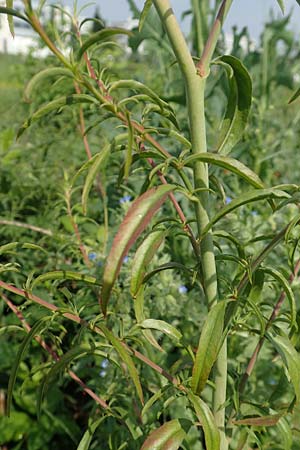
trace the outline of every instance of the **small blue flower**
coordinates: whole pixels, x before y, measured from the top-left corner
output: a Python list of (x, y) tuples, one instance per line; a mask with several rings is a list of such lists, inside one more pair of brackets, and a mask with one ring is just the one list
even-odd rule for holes
[(259, 213), (255, 210), (254, 209), (251, 213), (252, 216), (257, 216), (258, 214)]
[(186, 294), (188, 291), (187, 287), (183, 285), (180, 285), (178, 289), (178, 292), (181, 294)]
[(90, 252), (88, 255), (88, 259), (91, 261), (95, 261), (97, 259), (97, 255), (96, 252)]
[(99, 376), (103, 378), (106, 376), (106, 372), (103, 370), (102, 369), (99, 373)]
[(123, 263), (125, 264), (128, 263), (129, 259), (128, 255), (127, 257), (126, 255), (123, 259)]
[(103, 359), (101, 363), (101, 367), (104, 369), (106, 369), (108, 367), (109, 363), (108, 359)]
[(232, 198), (228, 196), (226, 196), (225, 203), (226, 205), (230, 203), (232, 200)]
[(128, 195), (126, 195), (119, 199), (119, 203), (122, 204), (126, 203), (131, 201), (132, 197), (133, 196), (131, 196), (127, 194)]

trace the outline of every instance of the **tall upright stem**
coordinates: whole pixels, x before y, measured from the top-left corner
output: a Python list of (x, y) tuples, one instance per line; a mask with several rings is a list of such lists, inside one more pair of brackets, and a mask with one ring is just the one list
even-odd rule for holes
[[(154, 4), (165, 28), (184, 78), (187, 98), (191, 140), (193, 155), (207, 151), (204, 96), (207, 71), (210, 60), (205, 59), (202, 68), (207, 69), (203, 71), (196, 68), (179, 25), (174, 14), (169, 0), (154, 0)], [(216, 386), (213, 407), (216, 423), (220, 430), (221, 438), (220, 450), (227, 450), (228, 446), (225, 434), (225, 412), (224, 405), (226, 397), (227, 361), (226, 344), (225, 342), (216, 365)], [(217, 301), (218, 291), (215, 258), (211, 231), (205, 235), (200, 244), (204, 287), (208, 305), (211, 306)], [(194, 179), (194, 186), (199, 200), (196, 204), (196, 217), (199, 237), (209, 221), (209, 198), (208, 189), (209, 185), (207, 164), (197, 161), (193, 165)], [(208, 55), (213, 54), (211, 50)]]

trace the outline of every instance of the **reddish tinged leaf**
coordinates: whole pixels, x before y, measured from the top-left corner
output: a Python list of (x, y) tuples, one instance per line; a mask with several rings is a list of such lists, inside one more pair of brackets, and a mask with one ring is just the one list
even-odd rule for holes
[(282, 416), (282, 414), (275, 414), (277, 415), (273, 415), (258, 417), (249, 417), (244, 419), (236, 420), (232, 420), (232, 423), (236, 425), (258, 426), (275, 426), (278, 422)]
[(185, 431), (181, 427), (180, 422), (176, 419), (166, 423), (159, 428), (151, 432), (141, 448), (141, 450), (178, 450), (179, 447), (186, 435)]
[(112, 289), (121, 267), (124, 258), (132, 246), (148, 225), (151, 219), (166, 199), (169, 193), (175, 189), (176, 185), (162, 185), (149, 190), (134, 201), (123, 221), (114, 239), (111, 250), (107, 258), (103, 276), (103, 281), (101, 295), (101, 306), (103, 314), (106, 314), (107, 305)]

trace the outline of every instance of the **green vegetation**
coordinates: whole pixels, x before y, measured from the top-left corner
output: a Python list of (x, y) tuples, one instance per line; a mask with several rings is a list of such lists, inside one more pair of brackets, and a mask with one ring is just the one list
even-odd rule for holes
[(52, 23), (43, 28), (37, 14), (25, 0), (25, 17), (51, 52), (45, 59), (0, 55), (0, 299), (0, 447), (6, 450), (107, 449), (223, 450), (232, 449), (300, 449), (300, 389), (299, 190), (300, 164), (298, 154), (300, 125), (298, 81), (300, 44), (289, 28), (289, 17), (270, 21), (263, 30), (260, 46), (253, 47), (246, 29), (235, 28), (232, 53), (224, 55), (225, 40), (220, 28), (232, 3), (228, 0), (216, 1), (213, 9), (208, 1), (191, 1), (192, 29), (186, 42), (170, 9), (170, 0), (147, 0), (143, 12), (137, 9), (133, 0), (127, 1), (141, 26), (131, 32), (105, 28), (99, 17), (80, 26), (76, 17), (64, 16), (72, 33), (59, 33)]

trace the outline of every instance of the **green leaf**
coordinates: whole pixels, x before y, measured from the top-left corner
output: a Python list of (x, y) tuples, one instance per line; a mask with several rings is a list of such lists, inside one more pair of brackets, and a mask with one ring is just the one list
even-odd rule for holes
[(130, 290), (132, 296), (136, 297), (139, 289), (143, 282), (144, 277), (147, 269), (153, 257), (164, 240), (167, 233), (165, 230), (155, 230), (149, 234), (140, 246), (137, 251), (133, 260), (132, 267)]
[(240, 60), (235, 57), (229, 55), (225, 55), (214, 60), (214, 64), (219, 64), (225, 67), (228, 77), (230, 93), (229, 91), (228, 106), (221, 126), (220, 133), (216, 148), (219, 153), (228, 154), (232, 149), (241, 139), (246, 126), (251, 105), (252, 97), (252, 85), (251, 78), (247, 70)]
[(217, 427), (212, 413), (209, 408), (203, 400), (199, 397), (190, 392), (189, 391), (188, 397), (193, 406), (196, 413), (198, 419), (203, 429), (204, 433), (206, 448), (208, 450), (220, 450), (220, 436), (219, 431)]
[(256, 173), (239, 161), (233, 158), (213, 153), (206, 152), (208, 153), (198, 153), (200, 154), (190, 156), (183, 161), (184, 166), (193, 167), (195, 161), (200, 161), (215, 165), (223, 168), (237, 175), (243, 179), (252, 186), (256, 188), (264, 188), (264, 184), (260, 178), (258, 177)]
[[(284, 1), (282, 0), (277, 0), (277, 2), (283, 14), (284, 14), (285, 10), (285, 8)], [(297, 1), (299, 0), (295, 0)]]
[[(94, 353), (96, 349), (95, 345), (89, 344), (82, 344), (75, 347), (73, 347), (69, 350), (62, 356), (59, 359), (52, 367), (47, 374), (43, 379), (40, 385), (37, 402), (37, 414), (40, 418), (41, 405), (50, 380), (58, 377), (59, 373), (66, 369), (69, 364), (76, 358), (90, 353)], [(107, 353), (97, 350), (98, 354), (100, 354), (107, 359)]]
[[(134, 309), (137, 322), (140, 324), (145, 320), (144, 311), (144, 285), (142, 285), (136, 295), (136, 297), (134, 300)], [(142, 329), (142, 333), (147, 340), (152, 345), (157, 349), (162, 352), (164, 351), (160, 345), (158, 343), (149, 329)]]
[(77, 60), (80, 60), (85, 52), (93, 45), (98, 43), (111, 37), (112, 36), (120, 34), (124, 34), (130, 36), (132, 35), (132, 32), (128, 30), (121, 28), (106, 28), (104, 29), (99, 31), (91, 35), (88, 39), (84, 41), (78, 52), (77, 56)]
[(110, 85), (109, 90), (111, 92), (116, 89), (128, 89), (140, 92), (146, 95), (160, 107), (160, 109), (164, 109), (165, 108), (169, 110), (170, 109), (169, 105), (165, 102), (151, 89), (149, 87), (138, 81), (132, 79), (130, 80), (119, 80), (115, 82), (114, 82)]
[(102, 310), (105, 316), (110, 294), (121, 267), (124, 257), (140, 235), (149, 224), (150, 220), (167, 198), (169, 193), (174, 190), (176, 186), (172, 185), (161, 185), (161, 186), (150, 189), (135, 200), (132, 204), (119, 229), (114, 239), (111, 250), (107, 258), (103, 276), (103, 282), (101, 294), (101, 304)]
[(101, 166), (105, 163), (108, 157), (110, 148), (110, 144), (107, 144), (99, 154), (93, 160), (93, 162), (89, 169), (85, 182), (83, 189), (82, 196), (82, 200), (83, 214), (85, 214), (86, 216), (87, 210), (87, 203), (89, 194), (93, 183), (99, 171)]
[(143, 283), (145, 283), (156, 274), (162, 271), (167, 270), (175, 269), (184, 271), (190, 274), (192, 273), (191, 269), (187, 268), (185, 265), (175, 262), (169, 262), (157, 267), (152, 271), (146, 274), (144, 278)]
[(38, 284), (48, 280), (76, 280), (86, 282), (86, 283), (97, 284), (97, 280), (95, 277), (86, 275), (71, 271), (61, 270), (57, 270), (59, 271), (54, 271), (48, 272), (39, 276), (33, 280), (31, 287), (33, 288), (34, 287)]
[(243, 205), (261, 200), (268, 199), (277, 199), (290, 198), (290, 195), (283, 191), (278, 190), (270, 188), (271, 189), (259, 189), (243, 194), (237, 198), (233, 200), (216, 214), (205, 228), (203, 231), (203, 235), (205, 235), (215, 223), (216, 223), (222, 218), (239, 207)]
[(83, 94), (74, 94), (62, 97), (61, 97), (50, 102), (38, 109), (30, 118), (26, 120), (22, 126), (18, 131), (17, 138), (19, 138), (30, 125), (37, 120), (55, 110), (57, 110), (65, 106), (71, 106), (76, 104), (87, 103), (94, 103), (98, 104), (98, 101), (93, 97), (89, 95)]
[(132, 158), (134, 139), (134, 132), (131, 121), (129, 112), (127, 112), (126, 116), (127, 120), (128, 132), (128, 138), (126, 155), (125, 159), (124, 170), (124, 177), (127, 182), (127, 180), (129, 175), (132, 162)]
[(34, 75), (29, 82), (26, 87), (24, 93), (25, 99), (28, 100), (31, 98), (32, 93), (34, 89), (36, 89), (40, 82), (44, 80), (45, 79), (60, 76), (64, 76), (72, 78), (74, 77), (71, 71), (68, 69), (60, 67), (52, 67), (43, 70)]
[(142, 446), (140, 450), (178, 450), (180, 446), (186, 435), (185, 431), (181, 427), (179, 420), (175, 419), (166, 423), (157, 429), (152, 431)]
[(11, 415), (10, 414), (11, 406), (13, 391), (15, 384), (18, 370), (21, 362), (29, 345), (34, 337), (40, 333), (43, 327), (45, 327), (45, 323), (53, 318), (53, 314), (52, 316), (47, 316), (40, 319), (34, 324), (29, 332), (23, 341), (20, 346), (12, 367), (11, 370), (8, 386), (7, 399), (7, 416)]
[(289, 100), (288, 103), (291, 104), (293, 102), (299, 97), (300, 93), (300, 87), (292, 96)]
[(12, 243), (5, 244), (1, 246), (0, 247), (0, 255), (6, 253), (12, 252), (16, 250), (23, 249), (29, 249), (43, 251), (41, 252), (47, 253), (47, 251), (43, 248), (40, 246), (36, 244), (30, 243), (10, 242)]
[(300, 400), (300, 355), (294, 347), (291, 342), (286, 335), (280, 336), (272, 336), (267, 333), (267, 337), (274, 346), (280, 355), (286, 367), (288, 372), (295, 391), (296, 396), (298, 403)]
[(182, 336), (181, 332), (171, 325), (164, 321), (160, 320), (150, 319), (145, 319), (140, 325), (142, 328), (147, 329), (152, 329), (160, 331), (178, 341), (181, 340)]
[(223, 331), (225, 310), (227, 303), (226, 301), (221, 301), (212, 307), (208, 314), (201, 332), (200, 338), (193, 370), (191, 383), (192, 391), (197, 394), (200, 394), (204, 387), (208, 379), (211, 370), (216, 360), (223, 341)]
[[(13, 38), (15, 37), (14, 28), (14, 26), (13, 15), (9, 14), (7, 14), (7, 16), (9, 27), (10, 32)], [(6, 0), (6, 8), (10, 10), (14, 9), (13, 8), (13, 0)]]
[(140, 382), (138, 373), (136, 368), (131, 357), (125, 348), (122, 342), (115, 336), (113, 334), (110, 330), (101, 323), (97, 325), (101, 330), (105, 336), (110, 342), (123, 361), (126, 365), (129, 373), (133, 381), (137, 391), (138, 396), (142, 404), (144, 403), (143, 396), (142, 388)]
[(96, 430), (99, 426), (106, 418), (106, 416), (103, 416), (93, 421), (89, 420), (88, 427), (80, 441), (79, 446), (78, 444), (77, 450), (88, 450), (92, 441), (93, 436)]
[[(26, 22), (30, 25), (31, 25), (30, 21), (23, 15), (18, 11), (10, 7), (6, 7), (0, 6), (0, 14), (5, 14), (8, 16), (9, 28), (10, 26), (11, 27), (10, 23), (11, 18), (10, 18), (11, 16), (16, 17)], [(10, 0), (8, 0), (7, 3), (8, 5), (8, 3), (12, 5), (14, 3)], [(10, 29), (13, 37), (14, 35), (12, 32), (11, 28)]]
[(142, 10), (139, 22), (139, 26), (138, 28), (139, 32), (141, 32), (146, 18), (149, 12), (153, 2), (153, 0), (146, 0), (144, 3), (143, 10)]
[(283, 414), (274, 414), (272, 415), (256, 417), (249, 417), (242, 419), (236, 420), (232, 420), (232, 423), (236, 425), (258, 426), (272, 426), (276, 425), (281, 418)]
[(293, 439), (291, 427), (288, 421), (283, 417), (281, 417), (281, 418), (277, 424), (277, 426), (279, 430), (279, 435), (281, 438), (284, 444), (284, 450), (290, 450), (292, 447), (293, 443)]
[(271, 267), (265, 267), (264, 265), (263, 269), (264, 273), (267, 273), (271, 275), (275, 280), (279, 282), (285, 293), (289, 301), (291, 312), (291, 326), (295, 327), (297, 330), (297, 324), (296, 320), (297, 310), (296, 302), (293, 291), (288, 281), (281, 272)]

